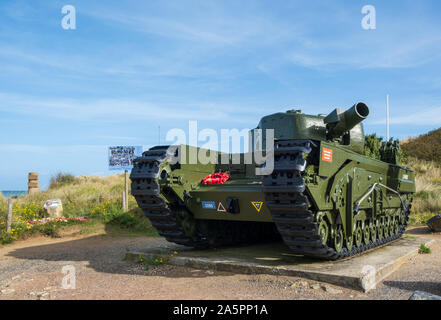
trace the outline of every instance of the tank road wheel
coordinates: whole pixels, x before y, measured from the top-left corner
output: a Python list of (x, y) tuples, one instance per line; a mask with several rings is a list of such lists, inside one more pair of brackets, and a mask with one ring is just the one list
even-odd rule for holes
[(347, 251), (351, 251), (352, 247), (353, 249), (354, 240), (354, 236), (352, 235), (348, 237), (347, 236), (346, 243), (346, 248), (349, 250)]
[(329, 233), (329, 227), (327, 223), (324, 219), (321, 219), (321, 221), (319, 224), (318, 229), (318, 233), (320, 236), (322, 240), (322, 243), (326, 245), (328, 243)]
[(339, 253), (343, 250), (344, 237), (342, 229), (340, 228), (335, 232), (334, 241), (334, 248), (338, 254)]
[(386, 221), (385, 224), (383, 226), (383, 232), (384, 238), (388, 238), (389, 236), (389, 226)]
[(367, 245), (368, 245), (370, 241), (370, 232), (371, 234), (370, 226), (367, 224), (366, 223), (363, 229), (363, 240), (366, 246)]
[(363, 238), (363, 233), (360, 225), (356, 228), (354, 236), (355, 240), (355, 246), (358, 248), (360, 248), (362, 244)]
[(391, 219), (389, 227), (389, 236), (393, 236), (395, 233), (395, 219)]
[(377, 226), (377, 230), (378, 240), (381, 241), (383, 240), (383, 234), (384, 236), (383, 230), (383, 226), (381, 222), (378, 222)]
[(386, 219), (383, 219), (382, 222), (381, 227), (382, 225), (383, 239), (384, 240), (388, 237), (387, 232), (387, 223)]
[(373, 243), (375, 243), (377, 240), (377, 228), (375, 224), (371, 224), (370, 228), (371, 234), (371, 238)]
[(384, 237), (387, 238), (390, 236), (390, 219), (388, 218), (384, 223)]
[(399, 233), (399, 223), (398, 219), (395, 219), (394, 222), (394, 233), (397, 234)]

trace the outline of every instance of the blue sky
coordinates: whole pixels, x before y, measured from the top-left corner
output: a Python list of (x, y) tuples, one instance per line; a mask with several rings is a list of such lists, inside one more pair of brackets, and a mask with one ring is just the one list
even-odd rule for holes
[[(188, 120), (199, 120), (199, 128), (254, 128), (263, 115), (300, 107), (305, 113), (329, 113), (335, 107), (347, 108), (357, 101), (365, 101), (371, 107), (371, 116), (365, 123), (365, 131), (385, 136), (385, 94), (391, 93), (391, 135), (401, 138), (421, 134), (441, 126), (441, 3), (437, 1), (313, 1), (185, 1), (113, 1), (71, 0), (67, 1), (19, 0), (1, 0), (0, 8), (0, 190), (25, 190), (28, 171), (40, 172), (42, 188), (47, 187), (50, 176), (60, 171), (81, 175), (90, 174), (107, 175), (107, 146), (112, 145), (142, 145), (146, 148), (158, 144), (158, 128), (160, 124), (163, 143), (167, 130), (174, 128), (188, 129)], [(363, 30), (361, 8), (366, 4), (376, 6), (376, 30)], [(63, 30), (61, 8), (68, 4), (76, 7), (76, 30)]]

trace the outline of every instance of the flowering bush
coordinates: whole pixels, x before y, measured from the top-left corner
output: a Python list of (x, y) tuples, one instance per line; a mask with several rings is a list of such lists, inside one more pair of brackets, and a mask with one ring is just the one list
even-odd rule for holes
[(67, 217), (69, 218), (64, 217), (60, 217), (58, 218), (46, 218), (38, 220), (29, 220), (28, 223), (30, 226), (37, 224), (43, 224), (51, 222), (61, 222), (65, 223), (74, 222), (87, 222), (88, 220), (88, 218), (84, 217)]
[(59, 218), (45, 218), (37, 220), (37, 219), (26, 221), (17, 220), (11, 227), (11, 231), (8, 232), (4, 221), (0, 222), (0, 243), (3, 244), (11, 243), (13, 241), (31, 234), (40, 233), (48, 236), (57, 237), (58, 235), (58, 228), (70, 224), (84, 223), (90, 221), (84, 217), (61, 217)]
[(43, 207), (40, 206), (35, 203), (36, 202), (32, 202), (28, 204), (15, 204), (13, 207), (13, 211), (12, 213), (14, 217), (18, 220), (23, 221), (27, 221), (29, 220), (38, 218), (43, 216), (44, 215), (44, 211)]

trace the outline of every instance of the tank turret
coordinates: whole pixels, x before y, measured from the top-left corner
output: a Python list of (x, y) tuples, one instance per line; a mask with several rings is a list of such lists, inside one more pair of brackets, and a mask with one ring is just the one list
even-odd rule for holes
[(369, 114), (369, 110), (368, 106), (364, 103), (358, 102), (349, 109), (345, 111), (340, 109), (336, 109), (329, 114), (329, 115), (325, 117), (324, 122), (326, 124), (327, 134), (327, 138), (330, 140), (341, 137), (347, 132), (348, 132), (365, 119), (366, 119)]

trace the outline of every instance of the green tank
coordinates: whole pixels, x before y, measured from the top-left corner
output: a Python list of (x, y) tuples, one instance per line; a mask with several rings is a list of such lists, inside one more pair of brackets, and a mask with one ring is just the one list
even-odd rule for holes
[[(415, 189), (415, 178), (412, 170), (400, 164), (400, 148), (398, 142), (385, 142), (380, 149), (380, 160), (365, 155), (365, 138), (362, 122), (370, 113), (366, 104), (359, 102), (346, 111), (336, 109), (328, 115), (307, 115), (298, 110), (292, 110), (263, 117), (256, 128), (261, 130), (274, 129), (274, 141), (266, 141), (266, 135), (261, 138), (263, 148), (266, 152), (267, 162), (261, 165), (249, 160), (253, 150), (243, 154), (225, 154), (184, 145), (153, 147), (135, 160), (130, 177), (132, 182), (131, 191), (138, 204), (159, 234), (171, 242), (197, 248), (204, 248), (250, 244), (281, 239), (296, 254), (322, 259), (334, 260), (354, 255), (399, 238), (405, 231)], [(209, 164), (193, 155), (201, 153), (217, 160)], [(266, 175), (256, 175), (259, 169), (268, 171)], [(218, 184), (209, 184), (209, 179)]]

